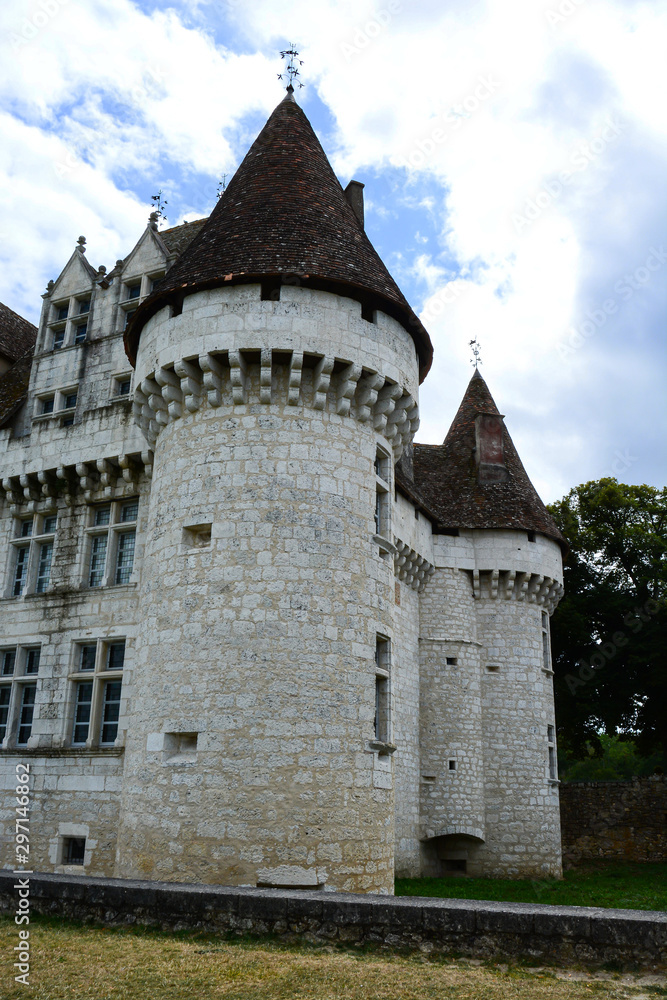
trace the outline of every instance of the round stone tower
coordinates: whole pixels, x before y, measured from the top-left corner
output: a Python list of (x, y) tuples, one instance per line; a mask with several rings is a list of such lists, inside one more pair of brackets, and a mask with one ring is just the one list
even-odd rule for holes
[(126, 337), (127, 352), (136, 368), (135, 415), (155, 453), (140, 601), (142, 629), (135, 651), (116, 868), (120, 877), (393, 892), (394, 815), (391, 732), (382, 732), (382, 699), (390, 697), (389, 682), (379, 691), (383, 643), (391, 642), (394, 580), (389, 521), (383, 498), (392, 488), (393, 464), (416, 431), (418, 386), (431, 361), (431, 342), (364, 234), (360, 184), (343, 192), (304, 113), (289, 93), (265, 125), (205, 226), (153, 294), (138, 309)]
[(562, 553), (566, 543), (529, 480), (494, 401), (481, 375), (476, 371), (442, 446), (415, 445), (411, 472), (432, 512), (435, 530), (433, 547), (435, 569), (420, 599), (421, 701), (421, 768), (422, 870), (428, 874), (537, 877), (561, 874), (560, 830), (553, 689), (548, 620), (562, 593)]

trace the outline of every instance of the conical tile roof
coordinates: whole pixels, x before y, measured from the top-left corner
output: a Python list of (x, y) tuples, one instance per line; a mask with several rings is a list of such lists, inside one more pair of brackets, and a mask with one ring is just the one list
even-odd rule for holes
[(363, 230), (303, 110), (289, 94), (272, 113), (202, 229), (149, 298), (138, 308), (126, 334), (126, 350), (134, 363), (141, 330), (148, 318), (169, 302), (202, 289), (227, 284), (256, 282), (272, 277), (357, 298), (371, 308), (379, 308), (399, 320), (415, 341), (422, 379), (431, 365), (432, 348), (428, 334), (400, 291)]
[(567, 543), (532, 485), (517, 453), (507, 428), (502, 424), (503, 461), (506, 470), (504, 482), (480, 482), (480, 472), (476, 457), (476, 420), (479, 414), (500, 414), (486, 383), (476, 369), (443, 445), (414, 445), (412, 484), (405, 472), (397, 473), (397, 482), (409, 492), (412, 486), (439, 529), (445, 531), (461, 528), (504, 528), (539, 532), (557, 541), (566, 550)]

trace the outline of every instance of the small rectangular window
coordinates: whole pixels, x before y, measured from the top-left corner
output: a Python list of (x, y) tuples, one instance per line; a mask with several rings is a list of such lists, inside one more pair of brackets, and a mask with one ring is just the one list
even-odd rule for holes
[(39, 554), (37, 580), (35, 589), (36, 593), (44, 593), (49, 585), (53, 551), (53, 542), (44, 542), (39, 547)]
[(100, 744), (111, 744), (116, 740), (118, 733), (118, 726), (120, 710), (121, 681), (108, 681), (104, 685), (101, 734), (100, 739)]
[(27, 649), (26, 654), (25, 674), (37, 674), (39, 670), (39, 667), (41, 651), (40, 647)]
[(137, 299), (140, 297), (141, 287), (140, 283), (137, 283), (127, 287), (127, 298), (131, 300), (133, 299)]
[(77, 402), (77, 392), (73, 392), (65, 395), (63, 400), (64, 406), (63, 408), (68, 409), (75, 407)]
[(54, 409), (55, 401), (55, 397), (49, 397), (41, 400), (41, 405), (40, 410), (41, 414), (48, 414), (53, 413)]
[(129, 582), (133, 566), (135, 543), (136, 536), (134, 531), (119, 533), (117, 550), (115, 580), (116, 584), (126, 584)]
[(36, 684), (23, 685), (19, 723), (19, 728), (17, 742), (18, 745), (26, 745), (31, 735), (33, 721), (36, 692)]
[(91, 299), (79, 300), (79, 314), (83, 314), (89, 312), (90, 309)]
[(28, 546), (23, 546), (16, 549), (16, 559), (14, 575), (13, 590), (13, 596), (21, 596), (26, 582), (28, 562), (29, 550)]
[(96, 507), (94, 513), (94, 526), (104, 526), (110, 524), (111, 513), (111, 509), (110, 505), (105, 505)]
[(106, 558), (107, 542), (107, 534), (94, 536), (92, 537), (89, 577), (89, 587), (101, 587), (104, 576)]
[(33, 517), (29, 518), (29, 519), (22, 521), (20, 526), (19, 537), (23, 538), (32, 536), (33, 528)]
[(120, 512), (120, 522), (124, 523), (136, 521), (138, 513), (138, 500), (133, 500), (122, 504)]
[(84, 682), (76, 684), (76, 699), (74, 725), (72, 743), (78, 745), (85, 744), (88, 738), (92, 709), (93, 682)]
[(83, 323), (76, 326), (75, 335), (75, 344), (79, 344), (83, 343), (86, 339), (87, 335), (87, 323)]
[(109, 643), (107, 650), (107, 670), (119, 670), (123, 669), (125, 654), (125, 641)]
[(63, 844), (63, 865), (74, 865), (83, 866), (85, 858), (85, 849), (86, 839), (77, 837), (65, 837)]
[(69, 303), (65, 304), (65, 305), (56, 307), (56, 321), (62, 321), (67, 319), (69, 312)]
[(4, 740), (6, 736), (9, 712), (9, 708), (11, 695), (11, 687), (8, 685), (4, 685), (0, 687), (0, 742)]
[(131, 383), (131, 379), (129, 378), (116, 379), (116, 390), (115, 394), (118, 396), (122, 396), (129, 395), (130, 391)]
[(2, 676), (11, 676), (14, 674), (16, 659), (16, 648), (15, 648), (2, 651)]
[(94, 670), (96, 661), (96, 644), (85, 644), (80, 647), (80, 654), (79, 669), (83, 671)]
[(65, 329), (54, 332), (53, 339), (53, 349), (56, 350), (62, 348), (64, 342), (65, 336)]
[(57, 524), (57, 515), (49, 515), (44, 518), (43, 527), (42, 534), (51, 534), (55, 533), (56, 528)]

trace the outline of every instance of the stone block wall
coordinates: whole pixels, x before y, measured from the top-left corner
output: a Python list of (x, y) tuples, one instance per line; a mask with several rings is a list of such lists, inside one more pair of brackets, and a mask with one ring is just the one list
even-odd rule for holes
[(630, 781), (564, 783), (560, 790), (561, 823), (564, 861), (571, 862), (601, 858), (634, 861), (659, 861), (667, 858), (667, 777), (658, 775), (646, 778), (635, 778)]

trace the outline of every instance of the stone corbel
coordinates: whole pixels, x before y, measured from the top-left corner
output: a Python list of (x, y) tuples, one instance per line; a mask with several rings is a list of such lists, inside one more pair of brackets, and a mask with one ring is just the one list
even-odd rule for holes
[(260, 403), (265, 404), (271, 404), (272, 375), (272, 351), (269, 347), (261, 350), (260, 355)]
[(174, 364), (174, 371), (180, 380), (180, 386), (183, 398), (183, 403), (187, 412), (195, 412), (201, 407), (201, 393), (202, 389), (201, 372), (198, 366), (191, 361), (179, 360)]
[(219, 407), (222, 403), (222, 386), (223, 368), (219, 361), (210, 353), (206, 353), (199, 356), (199, 365), (202, 372), (203, 382), (203, 386), (207, 393), (208, 404), (213, 407)]
[(367, 422), (371, 419), (374, 407), (377, 401), (379, 391), (384, 383), (384, 377), (375, 371), (359, 380), (356, 396), (357, 419), (363, 423)]
[(155, 380), (161, 388), (162, 397), (167, 407), (169, 415), (172, 419), (179, 419), (182, 415), (183, 394), (181, 390), (181, 382), (175, 372), (164, 368), (158, 368), (155, 373)]
[(317, 363), (314, 370), (313, 385), (314, 396), (313, 403), (313, 408), (317, 410), (322, 410), (325, 406), (334, 364), (334, 358), (323, 356)]
[(396, 401), (402, 394), (401, 386), (396, 383), (386, 383), (378, 394), (377, 401), (373, 410), (373, 423), (374, 429), (380, 433), (384, 432), (387, 425), (388, 418), (393, 412), (396, 406)]
[(351, 402), (354, 396), (360, 376), (362, 372), (362, 366), (358, 364), (350, 364), (339, 373), (336, 394), (336, 411), (339, 415), (348, 416), (350, 412)]
[(244, 404), (246, 401), (246, 365), (244, 357), (239, 350), (229, 351), (230, 380), (232, 389), (232, 396), (234, 404)]
[(288, 396), (287, 401), (288, 405), (298, 405), (300, 397), (300, 393), (303, 367), (303, 352), (293, 352), (290, 362)]

